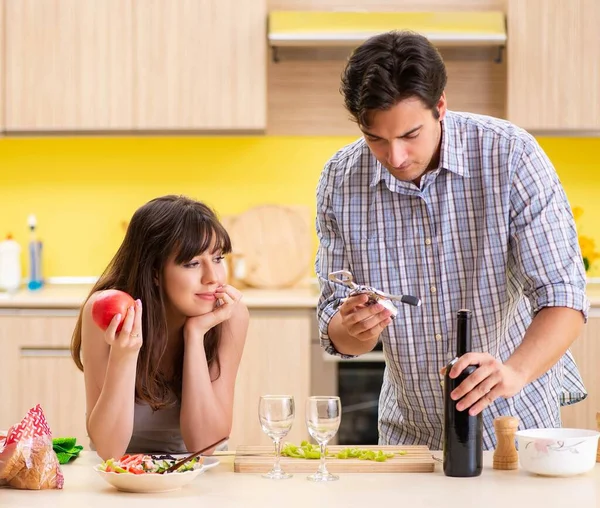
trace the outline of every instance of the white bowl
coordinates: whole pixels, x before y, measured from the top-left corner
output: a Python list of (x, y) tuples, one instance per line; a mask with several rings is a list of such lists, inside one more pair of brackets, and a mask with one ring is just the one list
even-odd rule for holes
[(596, 454), (600, 432), (582, 429), (556, 428), (546, 428), (544, 429), (529, 429), (516, 432), (519, 460), (522, 467), (531, 473), (548, 476), (570, 476), (584, 473), (592, 469), (596, 463)]
[(178, 490), (190, 483), (199, 475), (204, 472), (204, 468), (200, 468), (193, 470), (182, 472), (176, 472), (164, 474), (148, 473), (138, 475), (125, 473), (106, 472), (99, 469), (100, 465), (93, 468), (105, 481), (121, 491), (127, 492), (144, 493), (151, 493), (168, 492)]
[[(220, 462), (216, 456), (212, 455), (203, 455), (202, 458), (202, 469), (205, 471), (213, 468), (219, 466)], [(181, 459), (189, 456), (189, 452), (184, 454), (172, 454), (170, 455), (176, 459)]]

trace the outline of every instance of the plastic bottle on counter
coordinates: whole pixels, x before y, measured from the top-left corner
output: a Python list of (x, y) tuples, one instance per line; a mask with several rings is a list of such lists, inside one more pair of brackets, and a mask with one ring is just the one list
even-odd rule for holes
[(11, 292), (16, 292), (19, 288), (21, 283), (22, 271), (20, 257), (21, 251), (21, 247), (16, 241), (12, 239), (12, 235), (8, 233), (6, 240), (0, 242), (0, 290)]
[(483, 466), (483, 425), (481, 412), (476, 416), (471, 416), (468, 409), (461, 411), (457, 410), (456, 405), (459, 401), (450, 397), (451, 392), (456, 388), (472, 373), (478, 368), (473, 365), (469, 366), (457, 377), (453, 379), (449, 376), (451, 368), (461, 356), (471, 351), (471, 311), (462, 309), (457, 312), (457, 357), (447, 365), (444, 381), (444, 425), (443, 448), (443, 468), (445, 476), (456, 477), (475, 477), (481, 474)]
[(29, 273), (28, 290), (35, 290), (40, 289), (43, 285), (43, 281), (41, 269), (42, 242), (37, 237), (36, 229), (37, 225), (37, 221), (35, 215), (31, 214), (28, 218), (28, 224), (30, 231), (29, 254)]

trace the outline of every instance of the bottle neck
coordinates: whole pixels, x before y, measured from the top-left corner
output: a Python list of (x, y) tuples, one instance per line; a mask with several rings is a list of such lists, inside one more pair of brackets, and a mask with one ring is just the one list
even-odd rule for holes
[(460, 310), (457, 314), (457, 356), (459, 357), (471, 351), (471, 312), (467, 310)]

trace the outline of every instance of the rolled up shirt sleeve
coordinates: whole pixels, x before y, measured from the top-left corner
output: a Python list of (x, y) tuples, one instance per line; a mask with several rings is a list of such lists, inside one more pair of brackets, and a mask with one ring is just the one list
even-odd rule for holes
[(589, 302), (586, 296), (586, 275), (571, 207), (552, 164), (534, 138), (529, 136), (525, 140), (515, 171), (511, 191), (511, 212), (510, 241), (512, 245), (508, 269), (514, 270), (524, 289), (524, 293), (530, 302), (533, 314), (545, 307), (567, 307), (580, 311), (587, 322)]
[(348, 262), (345, 253), (344, 241), (340, 233), (331, 204), (331, 193), (333, 186), (333, 169), (334, 161), (330, 161), (325, 167), (320, 179), (317, 190), (317, 203), (316, 228), (319, 244), (316, 258), (315, 267), (320, 287), (320, 295), (317, 306), (317, 315), (320, 337), (320, 344), (327, 353), (344, 358), (352, 358), (354, 355), (345, 355), (336, 350), (328, 334), (328, 328), (332, 318), (337, 312), (342, 299), (348, 296), (347, 288), (340, 284), (330, 282), (327, 275), (334, 271), (348, 269)]

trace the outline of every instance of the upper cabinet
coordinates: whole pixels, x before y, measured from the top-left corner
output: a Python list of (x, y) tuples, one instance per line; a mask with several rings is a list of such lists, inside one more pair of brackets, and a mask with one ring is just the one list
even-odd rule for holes
[(1, 77), (5, 76), (5, 62), (4, 39), (4, 13), (5, 5), (4, 0), (0, 0), (0, 136), (4, 135), (3, 134), (4, 128), (4, 106), (5, 102), (4, 97), (4, 79)]
[(270, 11), (269, 16), (268, 41), (273, 48), (284, 47), (344, 47), (353, 48), (363, 43), (368, 39), (380, 33), (401, 28), (409, 29), (425, 36), (438, 47), (493, 46), (502, 46), (506, 43), (505, 18), (503, 11), (412, 12), (392, 12), (371, 10), (367, 12), (311, 11)]
[(230, 129), (249, 130), (264, 129), (266, 125), (266, 0), (135, 0), (135, 58), (136, 78), (134, 98), (134, 127), (141, 129)]
[(195, 130), (264, 130), (266, 121), (266, 0), (218, 0), (56, 0), (49, 2), (34, 0), (6, 0), (6, 131), (22, 131)]
[(597, 30), (600, 25), (600, 1), (594, 0), (509, 0), (507, 16), (508, 24), (508, 61), (507, 118), (524, 128), (535, 131), (569, 130), (576, 131), (600, 131), (600, 37)]
[(129, 129), (132, 124), (132, 109), (131, 92), (133, 84), (132, 35), (132, 1), (114, 0), (58, 0), (54, 1), (24, 0), (6, 0), (6, 131), (67, 131)]

